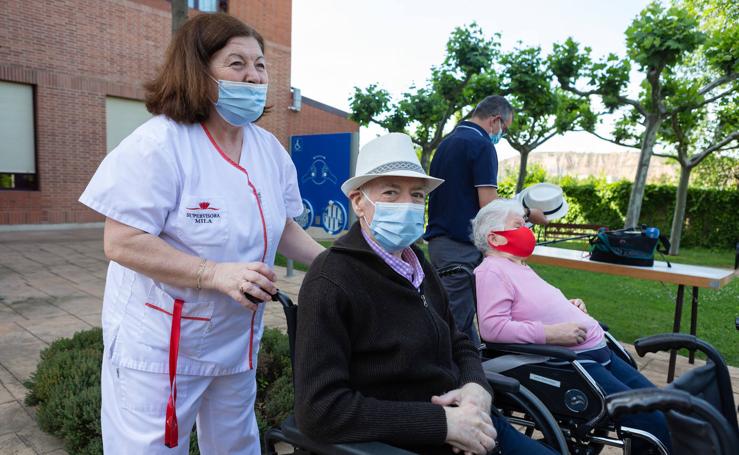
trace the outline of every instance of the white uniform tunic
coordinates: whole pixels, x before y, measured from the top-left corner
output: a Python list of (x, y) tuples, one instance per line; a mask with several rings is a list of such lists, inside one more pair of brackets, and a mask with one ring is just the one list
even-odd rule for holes
[[(252, 124), (245, 127), (240, 163), (233, 162), (219, 148), (203, 125), (184, 125), (158, 115), (138, 128), (104, 159), (80, 199), (82, 203), (107, 217), (159, 237), (177, 250), (217, 262), (264, 262), (271, 267), (287, 218), (299, 215), (303, 210), (294, 166), (288, 154), (272, 134)], [(146, 431), (132, 428), (150, 416), (163, 418), (170, 388), (167, 376), (157, 379), (127, 374), (127, 385), (122, 382), (124, 369), (168, 375), (170, 364), (170, 339), (175, 301), (183, 301), (176, 374), (193, 376), (221, 376), (248, 372), (256, 367), (256, 359), (263, 328), (262, 321), (265, 303), (254, 313), (220, 292), (175, 287), (159, 282), (111, 261), (108, 270), (102, 315), (105, 355), (103, 377), (104, 400), (111, 402), (108, 408), (103, 404), (104, 441), (107, 449), (124, 442), (153, 453), (164, 448), (161, 438), (164, 428), (164, 419), (154, 428), (147, 424)], [(175, 405), (180, 421), (191, 426), (200, 401), (193, 397)], [(247, 378), (250, 391), (243, 407), (252, 407), (255, 389), (254, 377), (251, 373)], [(248, 438), (257, 442), (250, 450), (259, 451), (257, 428), (252, 414)], [(181, 448), (186, 451), (189, 429), (180, 432)], [(136, 418), (129, 411), (143, 411), (149, 415)], [(133, 391), (138, 395), (139, 403), (131, 402)], [(145, 390), (151, 383), (155, 390)]]
[[(252, 124), (245, 127), (240, 163), (236, 164), (220, 151), (203, 126), (180, 124), (159, 115), (142, 125), (104, 159), (79, 201), (109, 218), (159, 237), (178, 250), (218, 262), (245, 262), (262, 261), (271, 267), (287, 217), (299, 216), (303, 209), (297, 184), (296, 171), (288, 154), (272, 134)], [(171, 318), (175, 298), (184, 300), (177, 374), (221, 376), (254, 368), (262, 329), (263, 303), (255, 314), (220, 292), (171, 287), (111, 261), (106, 282), (103, 313), (104, 340), (114, 365), (157, 373), (167, 373)], [(260, 209), (255, 193), (262, 199)]]

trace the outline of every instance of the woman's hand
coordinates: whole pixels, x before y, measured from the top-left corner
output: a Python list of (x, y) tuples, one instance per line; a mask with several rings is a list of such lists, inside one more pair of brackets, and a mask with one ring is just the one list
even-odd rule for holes
[(584, 300), (578, 299), (570, 299), (570, 302), (579, 309), (583, 312), (587, 314), (588, 312), (586, 306), (583, 301)]
[(471, 403), (464, 403), (456, 407), (444, 406), (446, 417), (447, 429), (446, 442), (453, 447), (455, 452), (463, 452), (467, 454), (478, 454), (483, 455), (495, 449), (497, 432), (488, 413), (480, 411), (478, 407)]
[(558, 323), (560, 324), (545, 325), (544, 328), (547, 344), (552, 344), (566, 346), (578, 345), (584, 342), (587, 336), (587, 327), (583, 325), (575, 323)]
[(265, 264), (260, 262), (242, 263), (216, 263), (212, 265), (209, 261), (205, 274), (204, 288), (216, 290), (232, 298), (245, 307), (253, 311), (257, 311), (257, 305), (246, 298), (244, 294), (248, 294), (261, 301), (269, 301), (277, 291), (275, 284), (276, 274)]

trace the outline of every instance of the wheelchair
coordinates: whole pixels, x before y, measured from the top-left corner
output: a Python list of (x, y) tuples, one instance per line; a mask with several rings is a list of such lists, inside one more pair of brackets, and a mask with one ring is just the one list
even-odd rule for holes
[[(598, 385), (582, 366), (574, 351), (560, 346), (524, 344), (482, 343), (480, 347), (485, 371), (500, 373), (514, 378), (543, 401), (558, 422), (573, 454), (598, 454), (606, 445), (623, 449), (625, 454), (630, 454), (633, 441), (637, 438), (649, 441), (655, 453), (666, 454), (666, 448), (656, 437), (644, 431), (615, 424), (619, 417), (637, 412), (665, 411), (674, 454), (723, 454), (736, 453), (737, 422), (729, 374), (725, 363), (718, 352), (710, 345), (694, 336), (679, 334), (665, 334), (641, 338), (634, 343), (637, 354), (642, 357), (649, 352), (676, 349), (700, 350), (709, 358), (706, 365), (683, 374), (665, 389), (642, 389), (605, 396)], [(497, 402), (511, 422), (527, 427), (530, 433), (537, 426), (516, 402), (503, 397)], [(602, 324), (608, 348), (617, 356), (636, 369), (637, 365), (633, 358), (608, 331), (608, 327)], [(474, 275), (466, 266), (454, 265), (438, 271), (441, 276), (458, 273), (466, 274), (474, 290)]]
[[(264, 453), (268, 455), (277, 455), (276, 445), (280, 442), (293, 446), (295, 454), (356, 455), (408, 455), (412, 452), (380, 442), (373, 442), (330, 444), (314, 441), (302, 433), (298, 428), (293, 416), (289, 416), (279, 427), (268, 429), (264, 435)], [(502, 398), (516, 401), (527, 412), (536, 427), (540, 430), (541, 440), (554, 450), (564, 455), (569, 454), (567, 442), (553, 416), (539, 399), (514, 379), (493, 373), (486, 373), (486, 377), (495, 392), (495, 401)], [(278, 291), (272, 299), (279, 302), (283, 308), (286, 318), (291, 360), (294, 364), (297, 322), (297, 307), (286, 294)]]
[[(571, 453), (593, 455), (601, 452), (605, 445), (623, 449), (627, 455), (633, 438), (646, 439), (655, 449), (655, 453), (666, 454), (667, 450), (655, 436), (638, 429), (615, 425), (606, 408), (606, 397), (595, 381), (582, 366), (575, 352), (567, 348), (549, 345), (496, 343), (482, 342), (480, 348), (484, 371), (502, 374), (515, 379), (544, 403), (556, 419), (566, 439)], [(502, 396), (497, 403), (510, 422), (525, 427), (528, 435), (539, 429), (526, 412), (517, 402)], [(609, 349), (632, 367), (637, 368), (635, 360), (608, 331), (608, 327), (601, 323)], [(460, 274), (468, 279), (474, 295), (475, 283), (473, 271), (461, 264), (455, 264), (437, 271), (441, 277)], [(616, 438), (609, 436), (613, 433), (617, 434)]]

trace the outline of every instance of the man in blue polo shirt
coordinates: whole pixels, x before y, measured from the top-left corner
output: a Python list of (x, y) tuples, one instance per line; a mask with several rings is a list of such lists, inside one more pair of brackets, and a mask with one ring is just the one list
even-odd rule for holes
[[(438, 269), (454, 264), (461, 264), (473, 269), (482, 261), (482, 255), (472, 242), (470, 221), (475, 217), (479, 209), (497, 197), (497, 180), (498, 162), (495, 146), (513, 121), (513, 107), (503, 96), (488, 96), (477, 105), (469, 120), (460, 122), (452, 133), (443, 140), (437, 149), (430, 166), (430, 175), (445, 180), (444, 184), (431, 193), (428, 202), (428, 224), (424, 237), (429, 243), (429, 256), (434, 267)], [(475, 307), (473, 290), (466, 276), (456, 274), (442, 278), (443, 284), (449, 296), (450, 306), (459, 330), (467, 334), (472, 342), (479, 346), (480, 340), (474, 323)], [(547, 222), (539, 209), (525, 210), (531, 222), (542, 224)]]

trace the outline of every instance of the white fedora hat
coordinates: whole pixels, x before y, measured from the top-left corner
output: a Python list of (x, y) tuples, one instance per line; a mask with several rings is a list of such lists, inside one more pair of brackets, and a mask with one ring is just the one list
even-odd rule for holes
[(568, 211), (568, 205), (564, 197), (562, 188), (557, 185), (549, 183), (539, 183), (526, 188), (516, 195), (516, 199), (526, 208), (536, 208), (542, 210), (547, 220), (550, 221), (563, 217)]
[(402, 133), (391, 133), (375, 139), (366, 144), (359, 152), (357, 159), (355, 175), (344, 182), (341, 186), (342, 192), (348, 196), (350, 192), (360, 187), (370, 180), (380, 177), (395, 176), (420, 178), (425, 180), (427, 193), (431, 191), (443, 183), (443, 179), (434, 178), (427, 175), (420, 164), (410, 137)]

